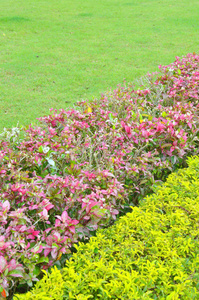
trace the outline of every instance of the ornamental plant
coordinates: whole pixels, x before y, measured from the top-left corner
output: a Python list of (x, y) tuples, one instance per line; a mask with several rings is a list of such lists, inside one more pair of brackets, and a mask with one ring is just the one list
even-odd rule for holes
[(77, 251), (70, 259), (62, 270), (53, 269), (52, 274), (46, 273), (44, 278), (29, 292), (24, 295), (16, 295), (13, 300), (42, 300), (50, 298), (54, 300), (59, 299), (80, 299), (84, 300), (91, 299), (131, 299), (138, 300), (143, 299), (150, 300), (154, 299), (167, 300), (181, 299), (186, 300), (199, 298), (199, 238), (198, 234), (199, 208), (199, 157), (197, 156), (188, 160), (189, 167), (170, 174), (166, 182), (160, 187), (156, 187), (155, 192), (141, 201), (140, 207), (133, 207), (132, 212), (122, 217), (110, 228), (98, 230), (96, 237), (92, 237), (88, 243), (81, 243), (76, 247)]
[(0, 289), (5, 290), (10, 300), (16, 287), (20, 288), (24, 284), (31, 286), (33, 281), (37, 281), (41, 275), (41, 270), (48, 269), (56, 263), (58, 267), (62, 266), (73, 245), (92, 236), (97, 228), (109, 226), (119, 214), (126, 212), (132, 206), (139, 204), (139, 200), (152, 191), (154, 187), (162, 182), (171, 171), (186, 165), (185, 157), (198, 153), (199, 119), (198, 115), (199, 109), (198, 99), (199, 95), (199, 56), (195, 54), (189, 54), (181, 60), (177, 58), (173, 64), (165, 67), (160, 66), (160, 73), (149, 75), (140, 82), (140, 88), (136, 89), (132, 84), (124, 87), (120, 86), (114, 91), (106, 94), (99, 99), (88, 103), (83, 101), (77, 104), (76, 109), (55, 111), (51, 115), (40, 118), (40, 126), (29, 125), (25, 128), (6, 130), (1, 134), (0, 149), (0, 257), (1, 264), (0, 275)]

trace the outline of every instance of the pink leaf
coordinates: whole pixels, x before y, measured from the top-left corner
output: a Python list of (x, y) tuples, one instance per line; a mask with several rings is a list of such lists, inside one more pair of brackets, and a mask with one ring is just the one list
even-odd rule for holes
[(52, 252), (51, 250), (51, 255), (54, 260), (57, 256), (57, 248), (53, 248)]
[(7, 264), (7, 263), (6, 259), (2, 256), (0, 256), (0, 273), (2, 273), (5, 268)]
[(61, 216), (62, 222), (65, 223), (67, 221), (68, 217), (68, 215), (66, 211), (64, 211)]
[(44, 255), (46, 258), (51, 251), (51, 249), (47, 248), (44, 250)]
[(112, 213), (114, 215), (116, 215), (120, 212), (118, 210), (114, 209), (113, 208)]
[(10, 210), (10, 204), (8, 200), (6, 200), (3, 204), (2, 206), (4, 210), (5, 212), (5, 210), (8, 211)]
[(75, 233), (75, 227), (74, 226), (70, 226), (69, 229), (74, 235)]

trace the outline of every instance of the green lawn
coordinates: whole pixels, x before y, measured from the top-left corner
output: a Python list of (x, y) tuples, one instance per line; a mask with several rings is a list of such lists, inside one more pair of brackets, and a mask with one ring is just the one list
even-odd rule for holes
[(0, 9), (0, 131), (5, 127), (16, 126), (17, 122), (24, 125), (34, 122), (36, 118), (49, 113), (49, 108), (66, 108), (82, 98), (90, 100), (94, 97), (99, 97), (101, 93), (115, 87), (125, 79), (129, 82), (149, 72), (156, 71), (159, 64), (168, 64), (174, 61), (175, 57), (185, 55), (189, 52), (198, 52), (199, 48), (198, 38), (199, 20), (199, 0), (193, 0), (101, 0), (97, 1), (88, 0), (1, 0)]

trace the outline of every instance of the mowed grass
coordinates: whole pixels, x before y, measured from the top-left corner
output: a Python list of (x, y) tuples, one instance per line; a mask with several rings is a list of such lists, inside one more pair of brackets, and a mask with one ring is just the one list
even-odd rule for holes
[(91, 100), (95, 97), (100, 97), (101, 93), (114, 88), (124, 80), (130, 82), (149, 72), (157, 71), (158, 64), (168, 64), (174, 61), (175, 57), (185, 55), (189, 52), (198, 52), (199, 48), (198, 38), (199, 20), (199, 0), (193, 0), (105, 0), (95, 1), (89, 0), (1, 0), (0, 7), (0, 132), (5, 127), (12, 127), (18, 124), (23, 125), (35, 122), (36, 118), (48, 114), (51, 107), (59, 109), (71, 107), (73, 103), (82, 99)]

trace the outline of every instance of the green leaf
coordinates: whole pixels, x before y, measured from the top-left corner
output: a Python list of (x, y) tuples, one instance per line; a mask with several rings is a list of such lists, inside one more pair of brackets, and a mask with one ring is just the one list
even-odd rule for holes
[(8, 277), (10, 274), (10, 276), (17, 277), (23, 277), (23, 275), (22, 271), (18, 270), (12, 270), (8, 273)]
[(28, 286), (32, 287), (33, 285), (32, 281), (30, 280), (27, 281)]
[(43, 153), (43, 147), (41, 145), (38, 149), (39, 154), (40, 153)]
[(178, 74), (181, 75), (181, 71), (182, 70), (178, 69)]
[(164, 110), (162, 113), (162, 117), (164, 118), (168, 115), (167, 114)]
[(143, 180), (141, 180), (140, 185), (145, 183), (149, 181), (146, 179)]
[(107, 211), (107, 209), (99, 209), (97, 212), (97, 214), (103, 216)]
[(98, 252), (98, 248), (95, 248), (94, 251), (95, 254), (99, 253)]
[(135, 112), (133, 111), (131, 111), (132, 117), (135, 118), (136, 116)]
[(176, 161), (176, 156), (172, 156), (171, 159), (171, 161), (174, 165)]
[(39, 267), (37, 266), (36, 265), (33, 271), (33, 275), (36, 276), (38, 276), (39, 275), (41, 271)]
[(8, 272), (8, 268), (7, 268), (4, 273), (5, 276), (7, 276)]
[(91, 211), (98, 209), (99, 209), (99, 205), (94, 205), (91, 209)]
[(112, 113), (109, 113), (109, 117), (110, 121), (113, 121), (113, 117)]
[[(41, 245), (38, 245), (34, 247), (34, 251), (37, 252), (39, 250), (40, 246)], [(35, 255), (36, 255), (36, 254), (35, 253)]]
[(37, 262), (38, 263), (46, 262), (47, 264), (49, 262), (49, 258), (44, 256), (40, 258), (39, 259)]
[(171, 143), (168, 143), (164, 144), (161, 148), (171, 147), (173, 145)]

